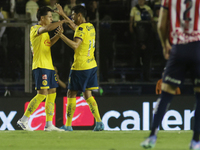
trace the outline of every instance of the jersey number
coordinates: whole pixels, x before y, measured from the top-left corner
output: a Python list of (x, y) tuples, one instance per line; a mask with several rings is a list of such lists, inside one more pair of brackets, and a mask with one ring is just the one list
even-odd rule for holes
[(188, 15), (189, 12), (193, 5), (193, 4), (192, 0), (185, 0), (184, 3), (184, 5), (185, 3), (187, 7), (188, 6), (184, 12), (183, 15), (183, 19), (186, 21), (191, 21), (191, 19)]
[(93, 38), (93, 45), (91, 40), (89, 40), (89, 42), (88, 55), (86, 56), (90, 56), (90, 53), (91, 47), (95, 48), (95, 40)]

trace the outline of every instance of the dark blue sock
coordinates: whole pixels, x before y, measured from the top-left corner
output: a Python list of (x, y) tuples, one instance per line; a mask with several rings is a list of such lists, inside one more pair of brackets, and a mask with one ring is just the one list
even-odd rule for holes
[(193, 140), (198, 141), (199, 141), (200, 129), (200, 93), (195, 93), (196, 99), (196, 103), (195, 116), (194, 121), (195, 119), (194, 123), (194, 127), (193, 132), (194, 130), (193, 138)]
[(161, 99), (157, 101), (157, 104), (154, 111), (153, 123), (152, 124), (151, 132), (150, 136), (155, 135), (156, 135), (156, 133), (157, 129), (163, 118), (166, 111), (167, 110), (174, 95), (166, 92), (162, 91), (160, 98), (158, 99)]

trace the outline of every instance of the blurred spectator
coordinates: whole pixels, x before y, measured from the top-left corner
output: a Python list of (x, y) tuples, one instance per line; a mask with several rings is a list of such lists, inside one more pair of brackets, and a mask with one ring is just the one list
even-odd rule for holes
[[(60, 20), (60, 17), (58, 13), (52, 12), (52, 16), (53, 22), (56, 22)], [(47, 6), (53, 10), (57, 8), (56, 7), (55, 4), (59, 1), (57, 0), (50, 0), (50, 5)]]
[(0, 9), (1, 13), (5, 16), (3, 17), (7, 19), (8, 18), (12, 18), (14, 15), (15, 8), (15, 4), (17, 0), (1, 0), (0, 3)]
[(97, 5), (97, 1), (96, 0), (93, 0), (89, 1), (89, 2), (87, 6), (87, 21), (94, 21), (96, 18)]
[(2, 13), (4, 16), (4, 18), (9, 18), (10, 10), (10, 5), (11, 7), (10, 0), (1, 0), (0, 3), (0, 9)]
[(142, 66), (143, 68), (143, 80), (145, 81), (149, 81), (150, 77), (150, 66), (151, 56), (153, 45), (153, 40), (152, 42), (153, 36), (151, 21), (153, 18), (153, 12), (149, 6), (145, 5), (145, 0), (138, 0), (138, 4), (134, 7), (131, 9), (130, 16), (130, 23), (129, 27), (130, 31), (133, 36), (133, 41), (136, 47), (137, 48), (133, 49), (133, 61), (134, 59), (133, 65), (136, 66)]
[[(29, 18), (31, 18), (31, 21), (37, 22), (38, 20), (36, 14), (37, 16), (37, 11), (39, 7), (37, 3), (38, 0), (29, 0), (26, 4), (26, 13)], [(38, 24), (36, 23), (32, 23), (32, 25)]]
[(76, 4), (76, 0), (70, 0), (70, 4), (66, 4), (64, 7), (64, 11), (67, 16), (70, 16), (71, 14), (71, 9), (78, 4)]
[(131, 0), (131, 8), (136, 6), (138, 4), (138, 0)]
[(14, 7), (15, 11), (14, 17), (17, 18), (25, 18), (26, 14), (26, 4), (28, 0), (15, 0), (15, 3), (12, 3), (13, 7)]

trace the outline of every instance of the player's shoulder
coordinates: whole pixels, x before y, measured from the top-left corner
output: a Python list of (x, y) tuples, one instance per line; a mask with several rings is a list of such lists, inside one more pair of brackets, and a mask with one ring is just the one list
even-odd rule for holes
[(40, 25), (35, 25), (31, 27), (30, 33), (33, 37), (33, 35), (37, 35), (38, 31), (39, 28), (43, 26)]
[(35, 25), (31, 27), (31, 30), (37, 30), (41, 27), (43, 26), (40, 25)]
[(92, 29), (94, 29), (94, 27), (92, 23), (86, 22), (87, 23), (82, 23), (82, 24), (78, 26), (78, 30), (84, 30), (85, 29), (89, 31)]

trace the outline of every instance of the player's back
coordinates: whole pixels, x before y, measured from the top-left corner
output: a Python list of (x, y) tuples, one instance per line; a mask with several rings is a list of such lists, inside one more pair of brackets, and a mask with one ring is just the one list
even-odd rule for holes
[(162, 5), (165, 9), (168, 9), (168, 13), (170, 24), (170, 42), (174, 44), (180, 44), (192, 42), (200, 40), (200, 0), (163, 0)]
[(96, 61), (94, 56), (95, 46), (95, 38), (96, 34), (94, 26), (90, 23), (81, 23), (83, 24), (79, 25), (75, 31), (74, 38), (78, 38), (82, 40), (82, 42), (79, 46), (75, 51), (74, 58), (74, 62), (71, 69), (74, 70), (85, 70), (93, 68), (97, 66)]

